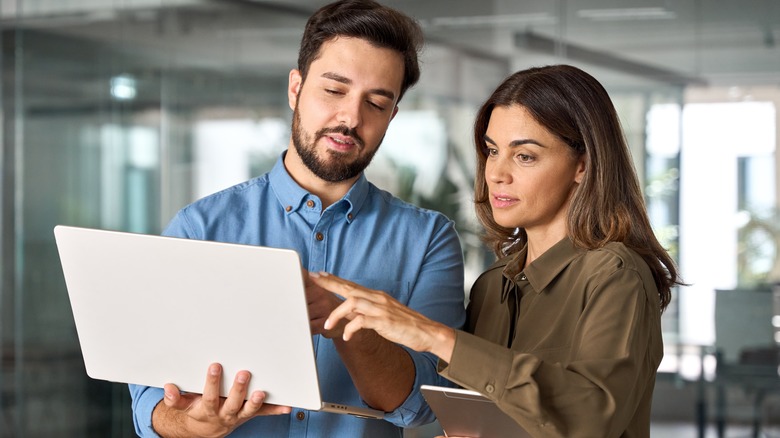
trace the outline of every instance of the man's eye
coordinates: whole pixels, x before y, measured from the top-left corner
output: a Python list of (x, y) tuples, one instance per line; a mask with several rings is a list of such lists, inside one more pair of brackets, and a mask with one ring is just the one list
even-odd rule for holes
[(374, 108), (378, 110), (383, 111), (385, 110), (385, 107), (374, 102), (370, 101), (368, 101), (368, 104)]

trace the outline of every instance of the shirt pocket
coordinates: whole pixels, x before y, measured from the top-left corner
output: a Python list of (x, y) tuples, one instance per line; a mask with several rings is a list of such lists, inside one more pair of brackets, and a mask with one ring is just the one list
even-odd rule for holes
[(411, 282), (401, 281), (394, 279), (359, 278), (350, 280), (351, 281), (367, 288), (382, 291), (386, 293), (405, 305), (408, 305), (411, 287)]

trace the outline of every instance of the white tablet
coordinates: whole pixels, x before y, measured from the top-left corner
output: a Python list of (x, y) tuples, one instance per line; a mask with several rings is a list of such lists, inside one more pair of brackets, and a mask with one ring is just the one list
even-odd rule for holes
[(436, 415), (440, 425), (447, 436), (477, 438), (503, 438), (507, 437), (520, 438), (531, 438), (530, 434), (504, 412), (500, 410), (494, 402), (477, 392), (469, 390), (427, 385), (422, 385), (421, 390), (424, 397)]

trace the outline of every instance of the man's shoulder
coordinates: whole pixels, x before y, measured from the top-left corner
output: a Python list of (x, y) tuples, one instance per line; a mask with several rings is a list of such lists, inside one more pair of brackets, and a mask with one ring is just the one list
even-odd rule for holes
[(423, 220), (430, 221), (428, 220), (451, 222), (449, 218), (441, 212), (421, 207), (397, 197), (389, 192), (369, 183), (368, 206), (372, 208), (385, 210), (391, 214), (400, 216), (411, 219), (416, 218)]
[(259, 195), (270, 187), (268, 178), (268, 174), (262, 175), (221, 190), (201, 198), (188, 205), (185, 209), (215, 208), (221, 206), (230, 206), (237, 203), (257, 201), (263, 199)]

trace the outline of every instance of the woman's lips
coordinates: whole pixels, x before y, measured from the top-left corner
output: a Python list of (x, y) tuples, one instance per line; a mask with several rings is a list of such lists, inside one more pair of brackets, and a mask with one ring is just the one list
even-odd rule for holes
[(511, 206), (515, 204), (520, 201), (518, 199), (508, 195), (504, 194), (492, 194), (491, 197), (491, 203), (494, 208), (505, 208)]

